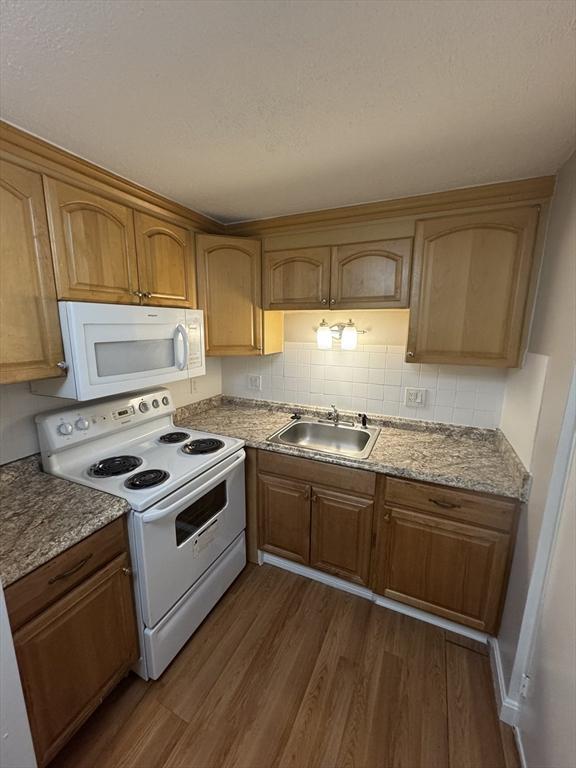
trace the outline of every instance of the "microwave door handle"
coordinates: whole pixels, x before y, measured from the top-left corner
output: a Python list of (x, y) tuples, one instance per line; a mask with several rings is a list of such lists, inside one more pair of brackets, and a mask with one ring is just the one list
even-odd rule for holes
[[(196, 500), (199, 498), (211, 487), (218, 484), (222, 478), (228, 475), (238, 466), (244, 462), (245, 458), (245, 452), (241, 450), (240, 454), (236, 460), (198, 489), (194, 494), (193, 498)], [(164, 509), (145, 513), (141, 517), (142, 523), (147, 523), (154, 522), (170, 515), (177, 508), (181, 506), (181, 500)], [(191, 499), (187, 499), (185, 503), (190, 503)]]
[[(175, 329), (173, 338), (174, 344), (174, 355), (176, 366), (178, 370), (183, 370), (188, 366), (189, 348), (189, 340), (187, 331), (183, 324), (178, 324)], [(178, 341), (180, 337), (182, 340), (184, 353), (183, 354), (183, 359), (180, 361), (179, 350), (179, 346)]]

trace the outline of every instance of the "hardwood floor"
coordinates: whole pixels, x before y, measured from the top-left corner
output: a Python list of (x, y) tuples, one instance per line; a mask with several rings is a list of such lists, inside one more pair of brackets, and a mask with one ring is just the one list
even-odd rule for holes
[(51, 768), (354, 768), (516, 768), (516, 757), (509, 731), (497, 719), (487, 658), (482, 648), (432, 626), (378, 607), (370, 602), (270, 566), (248, 566), (160, 680), (147, 683), (132, 675), (124, 681), (53, 762)]

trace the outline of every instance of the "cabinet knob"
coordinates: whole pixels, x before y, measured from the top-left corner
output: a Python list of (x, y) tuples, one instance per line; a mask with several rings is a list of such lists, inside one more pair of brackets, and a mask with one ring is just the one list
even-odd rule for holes
[(56, 364), (56, 365), (59, 369), (63, 370), (67, 370), (68, 369), (68, 365), (65, 361), (61, 361)]
[(330, 304), (333, 305), (337, 302), (336, 301), (333, 297), (330, 301)]
[(408, 351), (407, 353), (407, 357), (412, 358), (414, 357), (414, 352), (412, 351)]
[(314, 494), (312, 496), (312, 503), (316, 503), (317, 501), (317, 496), (318, 495)]
[(142, 298), (144, 294), (140, 291), (139, 290), (136, 290), (132, 291), (132, 294), (140, 298)]
[(152, 297), (152, 294), (153, 293), (145, 291), (147, 292), (143, 292), (142, 294), (144, 298), (148, 298), (148, 299)]
[(321, 304), (324, 305), (328, 304), (327, 303), (327, 299), (326, 298), (322, 298), (321, 300)]
[(122, 569), (122, 573), (125, 575), (130, 576), (132, 573), (132, 569), (128, 567), (123, 567)]

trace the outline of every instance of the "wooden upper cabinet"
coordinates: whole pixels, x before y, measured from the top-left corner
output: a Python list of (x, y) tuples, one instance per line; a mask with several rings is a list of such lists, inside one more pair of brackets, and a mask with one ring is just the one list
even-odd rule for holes
[(311, 247), (270, 252), (264, 253), (263, 268), (263, 306), (267, 309), (313, 309), (327, 307), (330, 293), (330, 267), (331, 251), (330, 247)]
[(57, 291), (59, 299), (136, 304), (140, 303), (138, 271), (134, 235), (133, 210), (99, 195), (53, 179), (45, 177), (45, 186), (56, 276)]
[(49, 241), (41, 175), (3, 160), (0, 164), (0, 325), (2, 329), (2, 342), (0, 346), (0, 384), (60, 376), (64, 373), (56, 364), (64, 359), (58, 314), (54, 276)]
[(259, 548), (282, 557), (305, 564), (310, 562), (310, 484), (299, 481), (260, 473), (258, 482), (259, 488), (258, 510), (259, 514)]
[(408, 307), (409, 295), (412, 237), (402, 239), (341, 245), (334, 248), (332, 254), (330, 301), (332, 308), (399, 308)]
[(143, 303), (157, 306), (184, 307), (192, 308), (196, 306), (196, 289), (195, 268), (191, 234), (187, 229), (147, 214), (135, 212), (134, 218), (140, 289), (144, 295)]
[(313, 486), (312, 491), (310, 565), (342, 578), (364, 585), (368, 585), (370, 572), (370, 558), (372, 535), (373, 500), (342, 492)]
[(508, 534), (409, 510), (390, 508), (380, 508), (376, 516), (375, 568), (373, 578), (376, 593), (488, 633), (496, 632), (500, 606), (506, 578), (510, 539)]
[(256, 355), (282, 351), (283, 329), (281, 313), (263, 313), (261, 297), (261, 247), (259, 241), (239, 238), (201, 234), (197, 236), (198, 304), (205, 312), (205, 328), (206, 350), (208, 355)]
[(534, 243), (539, 211), (537, 207), (523, 207), (425, 220), (417, 223), (415, 245), (407, 360), (414, 362), (448, 363), (512, 367), (520, 365), (524, 327), (527, 320), (527, 304), (532, 273)]

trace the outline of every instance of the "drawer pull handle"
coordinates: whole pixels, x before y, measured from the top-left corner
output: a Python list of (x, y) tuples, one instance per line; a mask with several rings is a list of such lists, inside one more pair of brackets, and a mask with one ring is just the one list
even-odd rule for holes
[(442, 508), (451, 509), (461, 508), (460, 507), (460, 505), (444, 501), (429, 498), (429, 501), (438, 506)]
[(74, 566), (68, 570), (49, 579), (48, 583), (52, 584), (61, 579), (64, 579), (80, 570), (92, 557), (92, 553), (91, 553)]

